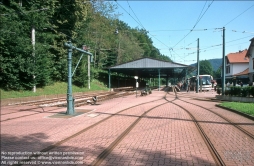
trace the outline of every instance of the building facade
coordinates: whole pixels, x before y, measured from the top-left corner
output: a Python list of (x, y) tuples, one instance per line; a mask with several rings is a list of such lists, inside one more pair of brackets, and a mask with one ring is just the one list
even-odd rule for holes
[(250, 45), (246, 54), (246, 58), (250, 59), (249, 60), (249, 70), (248, 74), (250, 82), (252, 82), (253, 84), (254, 80), (254, 38), (253, 38), (249, 41), (251, 41)]
[(226, 68), (225, 77), (228, 78), (232, 78), (237, 75), (239, 76), (239, 73), (241, 73), (247, 69), (249, 68), (249, 59), (247, 56), (246, 58), (247, 50), (246, 48), (245, 50), (234, 53), (231, 53), (226, 56), (226, 63), (225, 70)]

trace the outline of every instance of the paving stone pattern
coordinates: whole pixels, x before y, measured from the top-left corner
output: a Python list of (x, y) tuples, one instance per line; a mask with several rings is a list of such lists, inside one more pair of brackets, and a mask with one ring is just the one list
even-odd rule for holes
[[(227, 165), (254, 165), (254, 141), (223, 119), (212, 113), (199, 107), (177, 99), (174, 96), (172, 92), (166, 96), (168, 102), (162, 98), (167, 94), (163, 91), (154, 91), (150, 95), (136, 97), (136, 94), (113, 99), (105, 101), (100, 101), (95, 105), (85, 105), (76, 109), (89, 109), (93, 111), (70, 118), (48, 118), (57, 113), (66, 111), (66, 108), (50, 107), (45, 107), (41, 108), (33, 106), (6, 106), (1, 108), (1, 151), (10, 152), (26, 151), (31, 152), (37, 152), (68, 138), (68, 139), (47, 152), (83, 152), (82, 159), (83, 165), (89, 165), (95, 161), (98, 155), (104, 151), (136, 120), (140, 119), (136, 126), (119, 142), (108, 156), (102, 161), (101, 165), (210, 165), (216, 164), (200, 134), (187, 112), (172, 103), (178, 104), (190, 111), (197, 119)], [(223, 115), (235, 122), (244, 123), (248, 123), (248, 125), (240, 125), (250, 132), (254, 133), (253, 121), (215, 106), (216, 102), (194, 100), (194, 98), (200, 98), (215, 97), (216, 93), (212, 92), (201, 93), (197, 94), (192, 92), (180, 92), (178, 96), (180, 99), (203, 106)], [(71, 138), (71, 136), (95, 124), (108, 117), (110, 118), (91, 128)], [(151, 111), (141, 117), (142, 114), (151, 109)], [(118, 112), (125, 109), (124, 112)], [(135, 106), (139, 104), (143, 105)]]

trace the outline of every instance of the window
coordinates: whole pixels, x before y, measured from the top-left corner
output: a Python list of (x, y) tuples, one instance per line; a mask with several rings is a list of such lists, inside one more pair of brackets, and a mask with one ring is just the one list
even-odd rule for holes
[(230, 66), (226, 66), (226, 74), (230, 73)]

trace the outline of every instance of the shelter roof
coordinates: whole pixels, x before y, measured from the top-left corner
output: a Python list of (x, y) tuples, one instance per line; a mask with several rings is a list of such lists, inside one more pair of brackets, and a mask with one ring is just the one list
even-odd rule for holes
[(137, 76), (147, 78), (151, 78), (158, 77), (158, 76), (160, 72), (160, 77), (177, 77), (181, 76), (184, 77), (186, 73), (184, 69), (188, 69), (190, 71), (194, 70), (196, 68), (194, 67), (182, 64), (171, 62), (159, 60), (151, 58), (143, 58), (121, 64), (107, 68), (109, 69), (116, 72), (125, 74), (126, 75)]
[(161, 68), (185, 68), (189, 66), (187, 65), (171, 62), (163, 61), (155, 59), (149, 58), (142, 58), (137, 60), (136, 60), (121, 64), (108, 68), (111, 69), (125, 69), (129, 68), (133, 69), (137, 68)]
[(249, 68), (248, 68), (243, 71), (239, 73), (233, 75), (236, 76), (248, 75), (249, 71)]

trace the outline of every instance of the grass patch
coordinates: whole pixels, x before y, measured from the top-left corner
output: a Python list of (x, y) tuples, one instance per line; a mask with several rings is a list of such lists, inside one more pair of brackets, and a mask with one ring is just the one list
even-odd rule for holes
[(247, 114), (250, 115), (254, 116), (254, 103), (248, 103), (232, 102), (224, 102), (219, 105), (236, 110)]
[[(37, 96), (45, 95), (58, 94), (66, 94), (67, 92), (67, 83), (63, 82), (57, 82), (52, 85), (41, 88), (37, 88), (35, 93), (31, 91), (7, 91), (0, 89), (1, 93), (0, 99), (14, 98), (26, 97)], [(99, 91), (97, 90), (108, 90), (108, 88), (97, 80), (94, 80), (91, 82), (90, 89), (86, 88), (81, 88), (74, 85), (73, 84), (72, 89), (73, 93), (78, 92)]]

